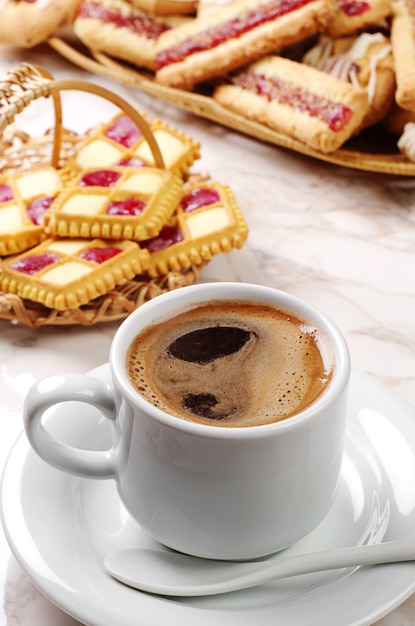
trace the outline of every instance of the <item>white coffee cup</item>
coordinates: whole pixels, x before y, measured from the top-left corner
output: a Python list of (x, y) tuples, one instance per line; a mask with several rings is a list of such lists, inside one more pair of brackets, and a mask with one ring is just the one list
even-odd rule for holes
[[(116, 332), (110, 351), (110, 384), (88, 375), (53, 376), (35, 383), (27, 395), (24, 414), (24, 424), (31, 447), (49, 464), (64, 471), (91, 478), (106, 478), (115, 480), (120, 498), (129, 512), (152, 537), (170, 548), (199, 557), (235, 560), (261, 557), (285, 548), (307, 535), (322, 521), (330, 509), (339, 483), (345, 432), (350, 359), (346, 342), (338, 329), (325, 314), (294, 296), (268, 287), (239, 283), (208, 283), (183, 288), (163, 294), (146, 303), (129, 315)], [(320, 329), (328, 339), (334, 355), (334, 366), (331, 381), (317, 400), (298, 414), (274, 423), (247, 427), (225, 427), (195, 423), (166, 413), (146, 401), (134, 388), (127, 373), (126, 356), (131, 343), (140, 331), (155, 321), (182, 310), (190, 305), (211, 300), (243, 300), (268, 303), (292, 311)], [(42, 422), (43, 413), (58, 403), (75, 400), (96, 406), (113, 425), (112, 447), (107, 451), (81, 450), (56, 439)]]

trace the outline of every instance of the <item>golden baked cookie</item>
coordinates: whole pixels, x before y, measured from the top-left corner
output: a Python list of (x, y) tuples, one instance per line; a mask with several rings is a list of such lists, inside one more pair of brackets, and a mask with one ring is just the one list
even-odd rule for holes
[(401, 135), (397, 143), (398, 148), (403, 155), (410, 161), (415, 162), (415, 122), (407, 122), (404, 127)]
[[(84, 143), (79, 146), (73, 159), (75, 167), (84, 169), (92, 167), (110, 167), (116, 165), (129, 165), (137, 167), (155, 165), (154, 158), (149, 145), (140, 130), (126, 114), (122, 113), (112, 118), (109, 122), (92, 133)], [(158, 119), (150, 121), (143, 114), (142, 116), (147, 122), (160, 150), (166, 169), (179, 172), (183, 174), (189, 169), (196, 159), (200, 158), (200, 144), (184, 133)]]
[(248, 235), (248, 228), (231, 191), (228, 187), (215, 182), (200, 182), (186, 186), (176, 212), (171, 220), (165, 224), (158, 235), (145, 241), (140, 242), (140, 246), (150, 251), (150, 266), (147, 272), (152, 277), (167, 274), (170, 270), (177, 271), (188, 268), (193, 264), (199, 264), (209, 261), (214, 255), (224, 252), (229, 252), (234, 248), (241, 248)]
[(110, 291), (115, 287), (125, 283), (136, 275), (141, 273), (148, 267), (149, 259), (148, 252), (139, 248), (138, 244), (130, 241), (122, 241), (71, 239), (48, 239), (18, 257), (11, 257), (0, 269), (0, 288), (7, 293), (14, 293), (25, 299), (40, 303), (50, 308), (61, 310), (77, 308), (93, 299)]
[(395, 98), (397, 105), (403, 109), (411, 111), (415, 111), (415, 6), (411, 0), (397, 0), (392, 4), (393, 16), (391, 27), (391, 38), (395, 67), (397, 86)]
[(399, 136), (403, 133), (405, 125), (409, 122), (415, 122), (415, 111), (411, 111), (403, 109), (396, 104), (396, 102), (393, 102), (392, 105), (386, 115), (381, 122), (382, 127), (390, 134)]
[(167, 219), (173, 214), (182, 191), (182, 179), (178, 174), (156, 168), (115, 167), (104, 169), (92, 168), (81, 173), (71, 186), (66, 189), (56, 201), (45, 217), (45, 231), (50, 235), (62, 237), (81, 237), (85, 238), (98, 237), (114, 239), (127, 239), (138, 241), (156, 235), (160, 230)]
[(228, 6), (240, 1), (238, 0), (199, 0), (197, 7), (197, 17), (201, 17), (208, 14), (213, 12), (222, 10)]
[(195, 19), (188, 23), (160, 34), (156, 46), (156, 79), (159, 83), (185, 89), (212, 78), (226, 74), (227, 72), (294, 42), (312, 35), (324, 28), (330, 11), (330, 4), (324, 0), (288, 0), (275, 2), (275, 0), (241, 0), (223, 9)]
[(152, 15), (124, 0), (84, 0), (79, 7), (74, 24), (74, 32), (84, 44), (91, 48), (150, 70), (154, 68), (156, 42), (161, 33), (181, 23), (184, 18)]
[(37, 244), (45, 237), (43, 225), (46, 212), (53, 204), (57, 196), (63, 189), (63, 184), (58, 172), (51, 166), (41, 166), (30, 171), (12, 175), (6, 175), (0, 176), (0, 256), (5, 256), (21, 252)]
[(80, 0), (1, 0), (0, 5), (0, 43), (15, 45), (28, 48), (32, 47), (44, 41), (53, 34), (57, 34), (60, 30), (73, 23)]
[(391, 13), (391, 2), (388, 0), (328, 0), (333, 3), (334, 10), (332, 15), (325, 30), (327, 34), (333, 37), (338, 37), (356, 33), (376, 24), (389, 17)]
[(198, 7), (198, 0), (131, 0), (132, 5), (142, 10), (155, 15), (167, 15), (171, 16), (184, 15), (195, 15)]
[(369, 108), (361, 124), (360, 129), (366, 128), (379, 122), (388, 112), (394, 100), (396, 84), (392, 50), (389, 38), (379, 32), (374, 33), (363, 33), (356, 36), (343, 37), (336, 39), (326, 36), (322, 36), (317, 44), (307, 52), (301, 61), (307, 64), (340, 79), (363, 88), (367, 90)]
[(367, 92), (363, 89), (327, 74), (307, 65), (277, 56), (267, 56), (230, 76), (228, 83), (219, 86), (215, 89), (214, 98), (222, 105), (245, 117), (255, 120), (303, 142), (309, 146), (324, 153), (329, 153), (340, 147), (359, 127), (368, 110)]

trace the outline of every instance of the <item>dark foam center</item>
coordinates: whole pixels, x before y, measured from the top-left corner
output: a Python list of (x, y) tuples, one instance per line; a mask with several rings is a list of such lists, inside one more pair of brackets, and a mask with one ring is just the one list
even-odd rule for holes
[(238, 407), (234, 406), (226, 408), (222, 407), (220, 400), (213, 393), (188, 393), (183, 397), (182, 404), (185, 410), (189, 411), (195, 415), (210, 420), (223, 420), (229, 418), (236, 413)]
[(247, 342), (251, 336), (251, 332), (237, 327), (223, 326), (214, 326), (200, 329), (187, 333), (177, 338), (168, 348), (168, 354), (178, 359), (189, 362), (202, 364), (211, 362), (215, 360), (238, 352)]

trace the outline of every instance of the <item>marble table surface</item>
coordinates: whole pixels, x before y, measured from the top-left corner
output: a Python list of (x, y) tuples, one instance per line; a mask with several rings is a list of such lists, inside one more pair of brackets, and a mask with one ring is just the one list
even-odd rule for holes
[[(230, 185), (250, 228), (250, 236), (243, 250), (218, 257), (204, 269), (200, 280), (227, 280), (259, 282), (294, 293), (324, 310), (338, 325), (348, 341), (354, 368), (370, 375), (404, 398), (415, 407), (415, 180), (361, 173), (315, 161), (244, 136), (145, 95), (78, 70), (46, 48), (28, 51), (0, 48), (0, 81), (11, 68), (26, 60), (44, 66), (57, 77), (79, 77), (112, 88), (138, 108), (153, 117), (161, 117), (201, 142), (201, 159), (193, 167), (194, 171), (209, 172), (212, 178)], [(26, 391), (39, 377), (64, 372), (86, 372), (107, 361), (111, 340), (118, 324), (113, 323), (91, 327), (49, 327), (36, 330), (2, 320), (0, 326), (0, 460), (2, 466), (15, 439), (22, 430), (22, 407)], [(0, 535), (0, 626), (74, 626), (78, 623), (46, 599), (35, 587), (12, 555), (5, 538)], [(69, 92), (64, 99), (65, 125), (80, 132), (101, 121), (106, 121), (113, 112), (111, 106), (92, 95)], [(18, 123), (25, 129), (43, 132), (51, 124), (50, 109), (44, 102), (35, 102), (22, 115)], [(415, 594), (375, 624), (379, 626), (409, 626), (415, 623)]]

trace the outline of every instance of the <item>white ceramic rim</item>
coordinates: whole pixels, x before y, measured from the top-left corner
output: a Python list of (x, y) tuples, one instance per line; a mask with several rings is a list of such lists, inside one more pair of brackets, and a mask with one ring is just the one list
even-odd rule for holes
[[(349, 350), (343, 335), (331, 319), (319, 309), (294, 295), (274, 288), (250, 283), (219, 282), (198, 284), (177, 289), (163, 294), (143, 304), (126, 318), (118, 329), (112, 341), (109, 360), (112, 378), (119, 386), (129, 402), (136, 405), (158, 422), (180, 431), (205, 437), (236, 440), (241, 439), (266, 437), (272, 431), (286, 431), (294, 429), (314, 415), (316, 410), (325, 409), (333, 403), (346, 389), (350, 376), (351, 367)], [(126, 365), (126, 354), (133, 338), (145, 327), (152, 323), (174, 315), (190, 305), (207, 302), (211, 300), (234, 300), (271, 303), (281, 308), (291, 310), (314, 324), (327, 335), (331, 343), (335, 357), (335, 370), (331, 381), (324, 393), (305, 410), (290, 418), (273, 423), (254, 426), (224, 428), (220, 426), (202, 424), (185, 420), (171, 415), (156, 407), (142, 397), (135, 389), (128, 377)], [(147, 323), (137, 325), (136, 319), (145, 316), (152, 319)], [(167, 300), (169, 304), (169, 313), (160, 312), (160, 307)], [(211, 292), (208, 299), (206, 295), (207, 289)], [(256, 291), (257, 297), (252, 293)]]

